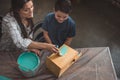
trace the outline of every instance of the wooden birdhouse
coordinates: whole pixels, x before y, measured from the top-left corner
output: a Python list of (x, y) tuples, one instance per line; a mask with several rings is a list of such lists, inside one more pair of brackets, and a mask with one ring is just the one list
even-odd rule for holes
[(47, 68), (54, 74), (58, 77), (59, 77), (73, 64), (81, 55), (81, 53), (79, 53), (74, 49), (64, 44), (65, 45), (62, 45), (59, 49), (59, 54), (54, 53), (48, 57), (47, 56), (46, 64)]

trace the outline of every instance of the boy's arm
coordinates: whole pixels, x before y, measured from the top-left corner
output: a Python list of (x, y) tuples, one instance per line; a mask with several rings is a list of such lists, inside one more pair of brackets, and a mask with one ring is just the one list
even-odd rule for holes
[(69, 37), (69, 39), (68, 37), (64, 43), (65, 44), (69, 46), (70, 46), (71, 43), (73, 38), (71, 37)]
[(46, 41), (48, 43), (52, 44), (52, 42), (49, 36), (48, 37), (48, 32), (44, 30), (43, 29), (43, 34)]

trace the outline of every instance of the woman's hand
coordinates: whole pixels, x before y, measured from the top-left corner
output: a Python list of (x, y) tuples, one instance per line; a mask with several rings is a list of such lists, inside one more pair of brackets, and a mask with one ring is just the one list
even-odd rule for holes
[(47, 44), (46, 47), (46, 49), (52, 52), (53, 53), (59, 53), (58, 47), (57, 49), (56, 46), (52, 44)]
[(40, 51), (41, 50), (35, 49), (29, 49), (28, 51), (34, 52), (35, 53), (40, 56), (41, 56)]

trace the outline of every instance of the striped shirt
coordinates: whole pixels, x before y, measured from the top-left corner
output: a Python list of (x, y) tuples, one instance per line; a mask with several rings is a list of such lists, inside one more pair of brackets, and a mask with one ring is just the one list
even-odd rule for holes
[[(2, 36), (2, 40), (0, 46), (2, 44), (3, 49), (7, 49), (6, 48), (9, 50), (16, 50), (13, 48), (17, 48), (16, 47), (21, 49), (26, 50), (32, 41), (31, 39), (27, 38), (23, 38), (22, 34), (21, 36), (21, 31), (20, 27), (17, 22), (15, 18), (14, 18), (12, 14), (8, 13), (3, 19), (2, 24), (2, 31), (3, 35)], [(29, 31), (30, 33), (30, 31), (29, 27), (28, 30), (26, 27), (28, 33)], [(4, 44), (5, 47), (3, 47)]]

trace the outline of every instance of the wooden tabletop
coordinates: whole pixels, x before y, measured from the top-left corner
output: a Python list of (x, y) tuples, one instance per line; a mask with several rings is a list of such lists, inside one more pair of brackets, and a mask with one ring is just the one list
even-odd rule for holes
[(41, 51), (42, 55), (40, 56), (41, 64), (40, 68), (38, 72), (35, 76), (28, 78), (24, 77), (20, 71), (19, 70), (16, 63), (16, 58), (11, 54), (15, 54), (14, 55), (18, 53), (12, 52), (0, 52), (0, 75), (3, 75), (8, 77), (14, 80), (117, 80), (117, 79), (114, 67), (111, 56), (110, 51), (108, 47), (97, 47), (93, 48), (77, 48), (76, 50), (83, 53), (82, 57), (81, 57), (69, 68), (64, 72), (62, 76), (58, 78), (47, 69), (45, 63), (46, 57), (51, 54), (47, 51)]

